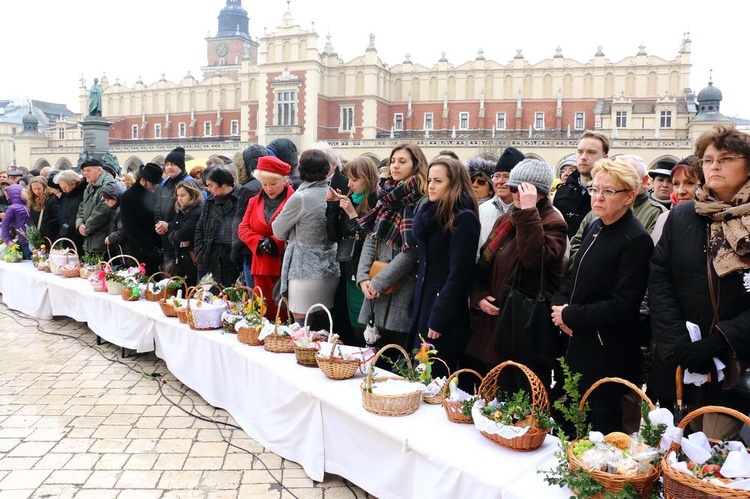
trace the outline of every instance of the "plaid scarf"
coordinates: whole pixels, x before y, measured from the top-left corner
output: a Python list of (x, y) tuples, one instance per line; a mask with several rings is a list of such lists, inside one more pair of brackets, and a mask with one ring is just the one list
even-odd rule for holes
[(695, 207), (696, 213), (711, 218), (709, 246), (715, 270), (719, 278), (737, 270), (745, 270), (750, 269), (750, 181), (749, 179), (729, 203), (715, 199), (705, 185), (696, 190)]
[(422, 196), (416, 176), (413, 176), (405, 182), (395, 182), (390, 179), (382, 179), (377, 189), (378, 204), (371, 210), (359, 219), (360, 225), (365, 229), (373, 232), (373, 237), (384, 242), (390, 246), (395, 247), (400, 246), (403, 251), (415, 245), (412, 230), (413, 220), (417, 203)]
[(492, 267), (496, 255), (500, 249), (514, 234), (514, 228), (510, 221), (510, 213), (514, 207), (511, 207), (510, 211), (498, 219), (489, 235), (487, 240), (481, 250), (478, 262), (479, 267), (483, 274), (486, 274)]

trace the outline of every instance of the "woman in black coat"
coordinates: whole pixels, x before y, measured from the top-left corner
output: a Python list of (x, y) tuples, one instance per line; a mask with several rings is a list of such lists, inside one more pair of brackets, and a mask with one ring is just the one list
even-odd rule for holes
[(239, 202), (239, 192), (234, 185), (234, 179), (230, 172), (222, 167), (215, 167), (209, 170), (206, 181), (207, 188), (211, 195), (205, 203), (195, 230), (195, 250), (197, 258), (198, 278), (202, 278), (206, 273), (211, 273), (214, 280), (224, 287), (233, 285), (240, 273), (238, 265), (233, 262), (231, 258), (233, 230), (233, 217)]
[(161, 238), (154, 229), (154, 211), (155, 191), (161, 180), (161, 167), (152, 163), (140, 166), (136, 176), (136, 182), (121, 195), (120, 202), (120, 214), (125, 233), (125, 252), (135, 257), (140, 262), (146, 264), (146, 271), (149, 275), (158, 272), (161, 259)]
[[(572, 371), (582, 374), (580, 386), (582, 392), (601, 378), (615, 376), (635, 382), (638, 376), (640, 355), (637, 331), (640, 304), (644, 296), (648, 274), (648, 262), (653, 249), (653, 243), (648, 233), (634, 216), (631, 209), (641, 181), (635, 169), (628, 164), (604, 159), (597, 162), (592, 172), (594, 180), (588, 190), (592, 200), (592, 209), (597, 216), (587, 227), (570, 275), (552, 301), (552, 322), (570, 337), (565, 358)], [(606, 433), (623, 428), (620, 399), (625, 392), (620, 385), (609, 384), (596, 390), (590, 400), (591, 406), (590, 419), (594, 429)]]
[[(696, 143), (697, 173), (702, 185), (697, 189), (695, 200), (682, 203), (670, 211), (661, 237), (653, 255), (649, 280), (649, 298), (652, 312), (651, 320), (655, 349), (649, 384), (662, 406), (671, 409), (675, 394), (675, 371), (678, 366), (697, 374), (711, 374), (711, 379), (701, 385), (685, 384), (684, 399), (689, 406), (718, 405), (729, 407), (746, 414), (750, 411), (750, 402), (731, 389), (724, 392), (726, 380), (719, 383), (713, 357), (726, 360), (731, 353), (746, 363), (750, 361), (750, 258), (741, 243), (750, 237), (748, 214), (750, 202), (750, 137), (734, 128), (717, 127), (702, 135)], [(723, 438), (735, 436), (742, 422), (722, 415), (709, 414), (694, 428), (703, 430), (709, 438)], [(698, 341), (691, 342), (685, 322), (691, 322), (699, 327), (701, 336)], [(712, 293), (718, 314), (715, 319), (712, 301)]]
[(176, 256), (177, 271), (174, 275), (182, 275), (185, 279), (188, 286), (194, 286), (197, 282), (197, 258), (194, 248), (195, 228), (200, 218), (204, 200), (202, 192), (194, 182), (181, 182), (175, 187), (176, 203), (176, 214), (174, 229), (170, 230), (167, 235)]
[[(477, 203), (473, 196), (471, 182), (464, 166), (459, 161), (441, 155), (428, 166), (428, 199), (421, 202), (414, 220), (414, 233), (417, 245), (418, 263), (417, 281), (415, 287), (409, 344), (416, 349), (421, 343), (420, 336), (435, 347), (438, 357), (445, 361), (451, 370), (455, 370), (468, 341), (470, 332), (469, 289), (471, 284), (480, 231)], [(433, 377), (446, 376), (445, 367), (435, 362), (433, 366)]]

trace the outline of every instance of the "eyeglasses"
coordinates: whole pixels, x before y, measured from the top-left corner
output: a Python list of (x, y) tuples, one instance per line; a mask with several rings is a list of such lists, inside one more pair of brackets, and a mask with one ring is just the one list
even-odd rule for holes
[(477, 183), (481, 186), (488, 185), (488, 181), (485, 179), (481, 177), (478, 176), (472, 179), (472, 183)]
[(596, 197), (594, 196), (602, 195), (606, 199), (613, 197), (618, 193), (627, 192), (627, 189), (613, 190), (615, 189), (604, 189), (600, 190), (592, 186), (585, 188), (591, 197)]
[(509, 174), (507, 173), (496, 173), (492, 175), (492, 180), (499, 180), (503, 179), (508, 180), (509, 178)]
[(710, 166), (714, 163), (718, 163), (721, 167), (735, 160), (745, 158), (742, 156), (724, 156), (716, 159), (710, 158), (705, 158), (697, 161), (698, 167)]

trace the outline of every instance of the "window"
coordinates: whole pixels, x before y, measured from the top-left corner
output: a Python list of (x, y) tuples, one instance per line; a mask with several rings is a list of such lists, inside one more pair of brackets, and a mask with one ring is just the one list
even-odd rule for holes
[(425, 113), (424, 115), (424, 119), (423, 128), (426, 130), (432, 130), (433, 128), (433, 113)]
[(394, 115), (394, 129), (397, 130), (403, 130), (403, 114), (401, 113), (397, 113), (395, 114)]
[(281, 126), (291, 126), (296, 124), (297, 117), (296, 119), (297, 91), (280, 91), (276, 93), (277, 101), (277, 108), (276, 125)]
[(209, 137), (211, 136), (212, 128), (212, 123), (209, 121), (205, 121), (204, 124), (204, 136)]
[(138, 139), (138, 125), (132, 125), (131, 128), (131, 138), (134, 139)]
[(615, 127), (618, 128), (626, 128), (627, 126), (627, 111), (617, 111), (616, 114)]
[(64, 140), (65, 138), (65, 129), (62, 127), (61, 127), (57, 129), (58, 140)]
[(84, 136), (83, 129), (82, 127), (79, 127), (79, 139), (81, 139), (82, 140)]
[(351, 106), (341, 107), (340, 114), (340, 121), (339, 132), (347, 132), (352, 130), (353, 123), (354, 117), (354, 108)]
[(582, 112), (576, 112), (575, 116), (575, 120), (574, 127), (577, 130), (583, 130), (585, 127), (585, 114)]
[(239, 124), (238, 120), (231, 120), (230, 125), (230, 134), (234, 136), (240, 135), (239, 134)]
[(463, 130), (467, 130), (469, 127), (469, 113), (467, 112), (461, 112), (459, 115), (459, 129)]
[(543, 130), (544, 128), (544, 113), (542, 112), (535, 112), (534, 127), (537, 130)]
[(154, 138), (162, 138), (162, 125), (160, 124), (155, 124), (154, 127)]
[(496, 124), (495, 126), (497, 130), (502, 130), (506, 128), (506, 113), (502, 112), (496, 114)]
[(182, 122), (178, 124), (178, 136), (181, 137), (185, 137), (186, 135), (186, 124), (183, 122)]
[(660, 114), (660, 128), (671, 128), (672, 126), (672, 111), (661, 111)]

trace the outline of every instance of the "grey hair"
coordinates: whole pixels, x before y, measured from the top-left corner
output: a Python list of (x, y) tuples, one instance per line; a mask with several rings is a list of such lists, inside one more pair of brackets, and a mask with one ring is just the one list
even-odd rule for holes
[(320, 141), (313, 144), (309, 149), (313, 149), (322, 151), (326, 153), (330, 157), (330, 161), (336, 164), (337, 169), (341, 170), (342, 166), (341, 158), (328, 142), (324, 141)]
[(646, 175), (647, 170), (647, 166), (644, 160), (640, 156), (627, 154), (618, 155), (615, 159), (625, 162), (629, 164), (635, 168), (640, 178)]
[(79, 174), (72, 170), (63, 170), (55, 176), (53, 180), (55, 184), (60, 184), (60, 182), (64, 182), (71, 185), (75, 184), (80, 182), (82, 177)]

